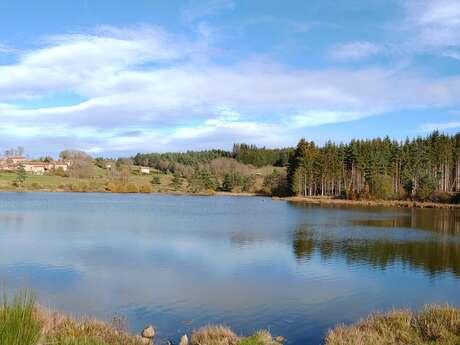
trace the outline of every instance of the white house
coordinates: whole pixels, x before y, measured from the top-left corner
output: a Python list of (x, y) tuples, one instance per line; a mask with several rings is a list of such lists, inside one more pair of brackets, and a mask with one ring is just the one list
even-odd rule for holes
[(57, 161), (53, 163), (53, 168), (54, 170), (61, 169), (64, 171), (67, 171), (69, 166), (67, 162), (61, 161)]
[(24, 162), (23, 165), (26, 172), (30, 172), (36, 175), (43, 175), (47, 169), (48, 165), (46, 163), (36, 162)]
[(148, 174), (146, 175), (150, 174), (150, 169), (149, 167), (145, 167), (141, 166), (140, 169), (141, 174)]

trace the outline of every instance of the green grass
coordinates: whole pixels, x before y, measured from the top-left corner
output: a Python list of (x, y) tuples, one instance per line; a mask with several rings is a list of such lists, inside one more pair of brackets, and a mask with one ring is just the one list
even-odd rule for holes
[[(5, 296), (0, 309), (0, 345), (102, 345), (141, 345), (142, 341), (139, 337), (128, 335), (119, 319), (112, 325), (107, 323), (88, 319), (78, 320), (56, 312), (47, 311), (37, 307), (33, 296), (26, 292), (21, 292), (9, 302)], [(279, 345), (267, 331), (260, 331), (247, 338), (238, 337), (232, 330), (223, 326), (206, 326), (191, 334), (191, 345)]]
[[(182, 179), (182, 186), (176, 191), (172, 185), (173, 175), (155, 172), (148, 175), (141, 175), (137, 172), (133, 173), (129, 176), (128, 183), (120, 187), (115, 188), (108, 188), (108, 185), (121, 185), (120, 177), (112, 177), (108, 176), (108, 171), (97, 167), (95, 177), (82, 179), (52, 175), (36, 175), (29, 173), (23, 186), (19, 187), (14, 186), (13, 183), (17, 176), (16, 172), (12, 172), (4, 171), (0, 172), (0, 191), (57, 191), (80, 192), (109, 192), (113, 189), (114, 192), (128, 192), (128, 184), (131, 184), (130, 191), (149, 192), (174, 193), (186, 193), (190, 192), (190, 187), (186, 179)], [(264, 178), (263, 175), (271, 173), (274, 167), (265, 167), (263, 168), (250, 168), (252, 174), (260, 173), (255, 178), (254, 190), (261, 190)], [(154, 174), (160, 178), (160, 184), (151, 184)], [(137, 188), (133, 187), (134, 183)]]
[(3, 345), (36, 345), (41, 336), (42, 326), (42, 322), (36, 317), (34, 312), (35, 302), (34, 298), (29, 294), (25, 292), (21, 292), (9, 303), (5, 294), (4, 296), (0, 310), (0, 343)]

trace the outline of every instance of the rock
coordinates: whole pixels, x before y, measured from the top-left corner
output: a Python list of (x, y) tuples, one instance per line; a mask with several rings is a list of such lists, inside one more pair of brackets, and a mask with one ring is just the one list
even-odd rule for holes
[(142, 337), (145, 338), (152, 339), (155, 335), (155, 331), (154, 327), (150, 325), (151, 326), (146, 327), (142, 332)]
[(187, 336), (185, 333), (180, 339), (179, 345), (188, 345), (189, 341)]
[(281, 336), (278, 336), (274, 338), (276, 342), (280, 343), (284, 343), (285, 339), (285, 338)]
[(152, 340), (149, 338), (147, 338), (137, 335), (136, 338), (140, 343), (144, 344), (149, 345), (153, 344)]

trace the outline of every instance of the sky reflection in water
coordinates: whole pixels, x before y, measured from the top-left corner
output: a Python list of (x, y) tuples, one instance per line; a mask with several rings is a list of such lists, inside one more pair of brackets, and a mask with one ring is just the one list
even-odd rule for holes
[(458, 211), (436, 210), (372, 209), (302, 206), (265, 198), (95, 194), (2, 193), (0, 200), (0, 284), (10, 291), (22, 287), (32, 288), (37, 294), (41, 304), (80, 315), (88, 314), (109, 320), (116, 314), (126, 317), (133, 332), (150, 323), (157, 325), (160, 339), (176, 338), (182, 333), (209, 323), (226, 323), (242, 333), (269, 327), (273, 333), (286, 336), (290, 344), (319, 344), (325, 331), (339, 322), (351, 322), (377, 309), (386, 310), (396, 307), (418, 307), (429, 302), (460, 304), (460, 244)]

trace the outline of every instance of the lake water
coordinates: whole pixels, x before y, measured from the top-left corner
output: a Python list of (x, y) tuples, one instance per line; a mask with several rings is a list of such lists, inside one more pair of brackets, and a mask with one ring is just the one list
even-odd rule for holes
[(207, 324), (227, 324), (243, 335), (262, 328), (269, 328), (274, 335), (283, 335), (291, 345), (320, 344), (327, 329), (341, 322), (353, 322), (373, 311), (404, 307), (417, 308), (429, 303), (448, 303), (460, 306), (460, 212), (447, 210), (338, 208), (300, 205), (258, 197), (198, 197), (186, 196), (55, 193), (0, 193), (0, 286), (10, 293), (19, 288), (32, 288), (42, 305), (79, 315), (91, 315), (109, 321), (115, 315), (124, 317), (131, 331), (138, 332), (145, 324), (154, 324), (158, 329), (158, 339), (176, 339), (182, 334)]

